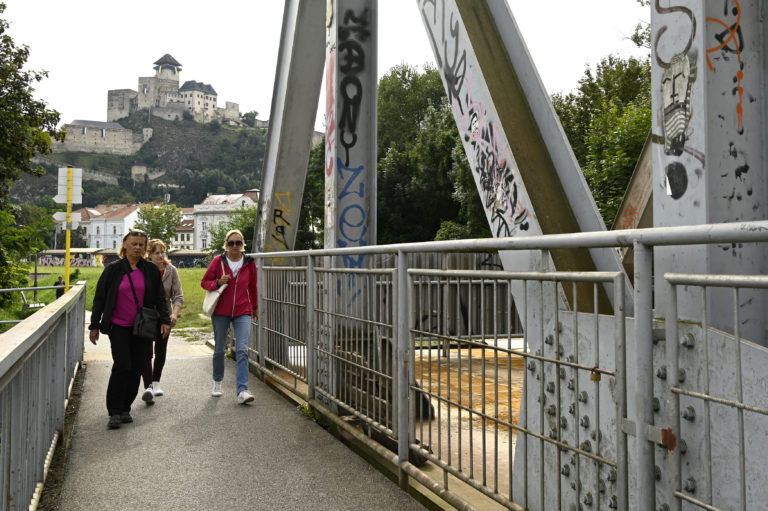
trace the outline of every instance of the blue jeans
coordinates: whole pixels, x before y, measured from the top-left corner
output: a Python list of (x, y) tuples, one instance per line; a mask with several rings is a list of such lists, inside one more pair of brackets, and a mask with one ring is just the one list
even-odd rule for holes
[(249, 373), (248, 353), (251, 333), (251, 315), (244, 315), (233, 317), (218, 315), (212, 315), (212, 321), (215, 344), (213, 358), (213, 381), (223, 381), (224, 373), (224, 358), (227, 340), (228, 326), (232, 324), (235, 332), (237, 393), (248, 389)]

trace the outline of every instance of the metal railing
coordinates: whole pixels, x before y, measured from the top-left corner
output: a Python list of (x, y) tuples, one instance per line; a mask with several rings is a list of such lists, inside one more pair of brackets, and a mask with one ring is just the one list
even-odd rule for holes
[[(22, 308), (22, 312), (29, 310), (36, 310), (45, 306), (45, 304), (37, 302), (29, 304), (24, 293), (26, 291), (33, 291), (36, 297), (36, 293), (40, 290), (58, 289), (62, 286), (36, 286), (38, 287), (8, 288), (0, 289), (0, 293), (13, 293), (17, 292), (21, 294), (23, 302)], [(14, 320), (0, 320), (0, 324), (17, 324), (24, 320), (21, 319)]]
[(2, 497), (2, 509), (17, 510), (36, 508), (55, 445), (62, 430), (67, 402), (75, 375), (83, 358), (84, 338), (84, 319), (86, 287), (84, 282), (80, 282), (60, 298), (37, 312), (0, 336), (0, 493)]
[[(767, 353), (765, 349), (743, 341), (741, 336), (740, 297), (742, 289), (768, 289), (768, 277), (749, 275), (704, 275), (669, 273), (665, 275), (668, 299), (667, 317), (677, 317), (678, 286), (696, 287), (700, 295), (700, 329), (670, 321), (666, 323), (666, 338), (677, 342), (667, 342), (665, 351), (668, 399), (667, 419), (673, 431), (680, 432), (678, 442), (682, 448), (672, 450), (666, 460), (668, 475), (666, 498), (672, 509), (681, 510), (683, 501), (697, 508), (711, 510), (740, 509), (758, 509), (766, 505), (757, 479), (763, 475), (751, 471), (747, 475), (747, 466), (755, 467), (755, 457), (764, 458), (762, 438), (768, 426), (768, 406), (763, 395), (766, 387), (765, 369), (761, 362)], [(726, 288), (730, 290), (733, 315), (733, 335), (709, 328), (707, 303), (712, 288)], [(702, 445), (699, 453), (688, 453), (688, 445)], [(689, 366), (692, 353), (698, 361), (693, 372)], [(704, 463), (690, 462), (694, 455)]]
[[(680, 386), (657, 397), (660, 344), (653, 311), (653, 251), (656, 246), (768, 241), (768, 222), (745, 223), (498, 239), (457, 241), (258, 254), (261, 317), (251, 351), (257, 368), (366, 442), (396, 466), (402, 486), (412, 477), (458, 508), (473, 507), (453, 489), (464, 486), (476, 490), (479, 497), (511, 509), (555, 509), (576, 504), (597, 509), (644, 509), (671, 488), (676, 500), (693, 503), (692, 493), (676, 483), (666, 465), (675, 458), (657, 448), (658, 402), (693, 390)], [(629, 292), (622, 272), (515, 272), (451, 266), (442, 263), (455, 254), (501, 251), (534, 252), (539, 260), (547, 260), (550, 249), (634, 247), (635, 289)], [(614, 314), (569, 311), (598, 311), (598, 287), (609, 294)], [(687, 457), (706, 467), (711, 453), (692, 458), (696, 443), (687, 442)], [(759, 414), (737, 396), (731, 397), (737, 409)], [(673, 423), (675, 437), (686, 437)], [(733, 425), (745, 436), (743, 422)], [(705, 399), (713, 403), (723, 395)]]

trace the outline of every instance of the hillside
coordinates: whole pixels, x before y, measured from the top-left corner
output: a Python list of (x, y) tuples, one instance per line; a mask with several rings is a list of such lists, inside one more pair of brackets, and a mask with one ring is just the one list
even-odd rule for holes
[[(145, 126), (153, 128), (153, 136), (136, 155), (125, 156), (79, 152), (56, 153), (37, 159), (49, 172), (41, 178), (26, 176), (12, 188), (12, 195), (17, 201), (28, 202), (56, 193), (56, 178), (59, 166), (71, 165), (118, 178), (118, 186), (103, 182), (87, 180), (83, 183), (83, 205), (90, 206), (106, 202), (146, 202), (163, 199), (166, 190), (171, 196), (171, 202), (181, 207), (189, 207), (202, 201), (208, 193), (233, 193), (259, 187), (266, 141), (266, 129), (222, 125), (217, 122), (202, 124), (189, 120), (168, 121), (147, 115), (145, 110), (117, 122), (139, 134)], [(152, 181), (134, 184), (130, 178), (132, 165), (146, 165), (153, 173), (165, 172), (162, 176)]]

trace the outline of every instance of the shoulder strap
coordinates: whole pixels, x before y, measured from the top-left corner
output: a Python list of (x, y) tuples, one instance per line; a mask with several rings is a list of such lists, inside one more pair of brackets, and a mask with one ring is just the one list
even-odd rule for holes
[(131, 278), (131, 272), (129, 272), (125, 275), (127, 275), (132, 291), (135, 303), (137, 307), (138, 310), (139, 306), (139, 305), (136, 292)]

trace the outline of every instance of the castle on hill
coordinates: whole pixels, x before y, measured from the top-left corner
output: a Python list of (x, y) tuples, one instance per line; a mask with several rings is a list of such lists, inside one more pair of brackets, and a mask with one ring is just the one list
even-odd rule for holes
[(182, 64), (167, 53), (154, 62), (155, 76), (138, 77), (138, 91), (127, 89), (108, 90), (107, 122), (112, 122), (129, 115), (141, 109), (147, 109), (155, 116), (170, 120), (182, 119), (185, 112), (189, 112), (196, 122), (205, 123), (215, 121), (235, 124), (240, 122), (239, 104), (225, 101), (225, 108), (217, 107), (217, 93), (211, 85), (191, 80), (185, 82), (179, 87)]
[(137, 134), (115, 122), (145, 108), (154, 116), (173, 121), (183, 119), (186, 114), (199, 123), (207, 123), (215, 120), (222, 123), (240, 124), (239, 104), (227, 101), (224, 108), (218, 108), (217, 103), (218, 94), (211, 85), (191, 80), (179, 85), (182, 65), (168, 53), (154, 63), (155, 76), (138, 77), (138, 91), (127, 89), (108, 90), (107, 122), (83, 120), (76, 120), (64, 126), (67, 134), (64, 142), (53, 141), (54, 152), (77, 151), (124, 155), (135, 154), (152, 136), (153, 132), (152, 128), (144, 128), (142, 134)]

